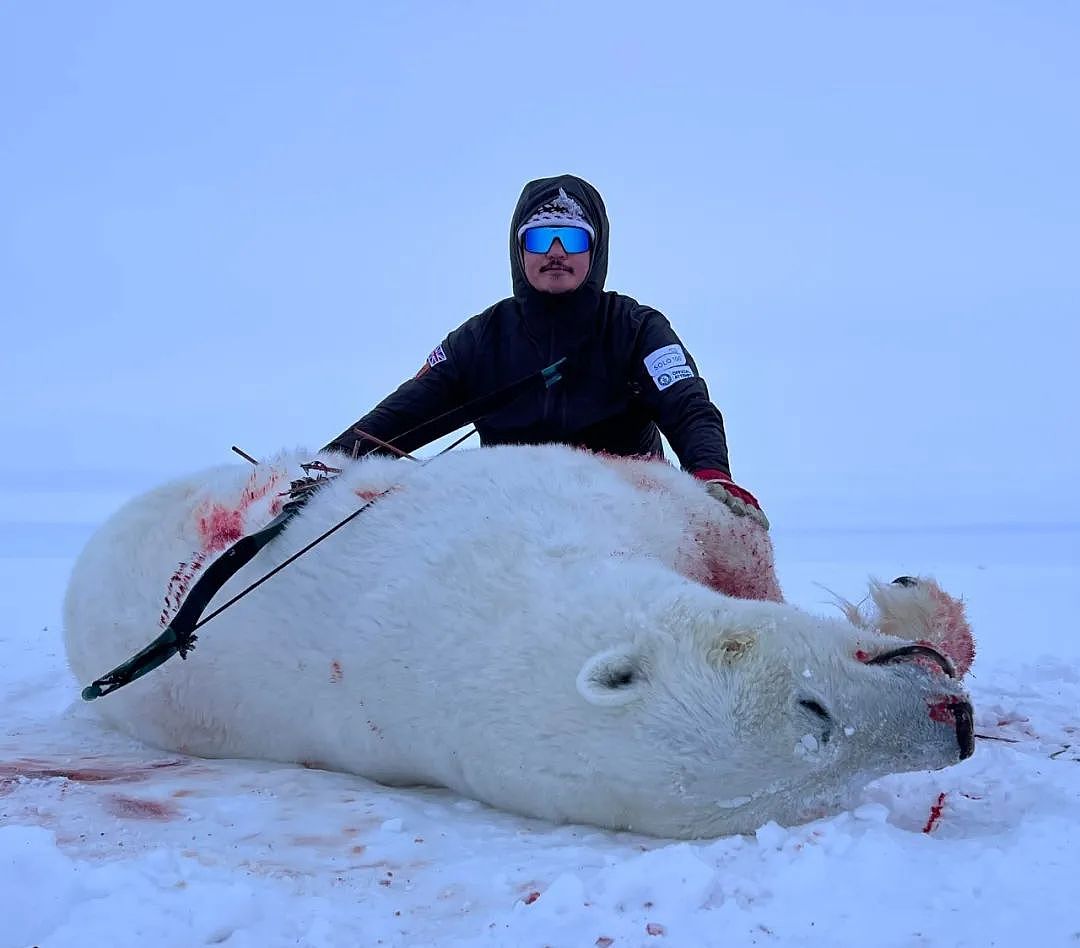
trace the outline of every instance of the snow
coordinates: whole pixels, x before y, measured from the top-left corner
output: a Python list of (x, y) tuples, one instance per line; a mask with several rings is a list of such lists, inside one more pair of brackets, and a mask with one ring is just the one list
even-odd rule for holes
[(946, 771), (889, 777), (870, 786), (852, 811), (790, 829), (767, 823), (752, 836), (683, 843), (521, 819), (435, 789), (387, 789), (353, 776), (264, 762), (192, 760), (138, 744), (100, 725), (65, 666), (58, 619), (64, 582), (86, 528), (78, 525), (34, 539), (10, 523), (0, 530), (0, 752), (0, 890), (5, 908), (0, 945), (313, 946), (379, 945), (728, 946), (753, 945), (1068, 945), (1080, 941), (1080, 808), (1080, 640), (1074, 633), (1080, 608), (1080, 532), (1069, 526), (951, 531), (774, 531), (780, 575), (789, 599), (815, 611), (831, 611), (829, 590), (852, 595), (869, 575), (931, 574), (966, 599), (980, 650), (969, 680), (980, 735), (975, 757)]

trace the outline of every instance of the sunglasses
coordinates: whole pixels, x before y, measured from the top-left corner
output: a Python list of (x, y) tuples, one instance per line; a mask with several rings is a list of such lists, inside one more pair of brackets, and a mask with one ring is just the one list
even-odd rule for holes
[(555, 240), (559, 239), (567, 254), (581, 253), (590, 249), (590, 239), (588, 231), (583, 228), (574, 226), (541, 226), (527, 229), (523, 236), (523, 245), (525, 250), (531, 253), (543, 254), (548, 252)]

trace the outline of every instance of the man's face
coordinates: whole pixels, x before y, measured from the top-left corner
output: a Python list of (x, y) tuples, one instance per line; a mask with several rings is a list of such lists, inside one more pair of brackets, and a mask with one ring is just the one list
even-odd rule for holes
[(541, 292), (557, 294), (573, 291), (581, 285), (588, 274), (590, 263), (590, 250), (567, 255), (561, 241), (556, 238), (546, 253), (533, 253), (523, 249), (523, 266), (528, 281), (533, 288)]

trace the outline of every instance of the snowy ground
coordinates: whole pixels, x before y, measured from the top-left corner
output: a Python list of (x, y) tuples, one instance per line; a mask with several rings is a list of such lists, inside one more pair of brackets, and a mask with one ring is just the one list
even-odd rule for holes
[(135, 744), (99, 726), (65, 666), (59, 630), (60, 601), (68, 569), (87, 528), (60, 522), (32, 528), (0, 523), (0, 841), (0, 945), (321, 946), (418, 945), (626, 946), (855, 945), (1080, 945), (1080, 526), (939, 532), (775, 532), (780, 573), (788, 599), (821, 612), (831, 609), (821, 585), (856, 598), (868, 574), (933, 573), (947, 589), (966, 596), (980, 651), (970, 680), (978, 731), (1005, 739), (980, 741), (974, 758), (944, 772), (889, 777), (867, 789), (857, 810), (789, 830), (768, 824), (755, 835), (689, 844), (520, 820), (438, 790), (388, 790), (351, 776), (258, 762), (191, 760)]

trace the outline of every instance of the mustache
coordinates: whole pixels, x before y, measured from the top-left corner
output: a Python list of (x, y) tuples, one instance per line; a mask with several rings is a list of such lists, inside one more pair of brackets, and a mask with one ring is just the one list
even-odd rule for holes
[(559, 270), (572, 273), (574, 272), (572, 267), (566, 264), (555, 261), (544, 265), (540, 269), (540, 273), (552, 270)]

